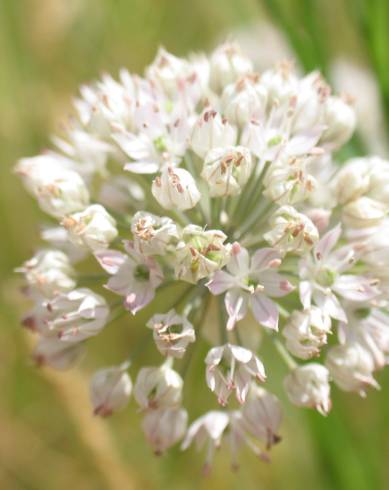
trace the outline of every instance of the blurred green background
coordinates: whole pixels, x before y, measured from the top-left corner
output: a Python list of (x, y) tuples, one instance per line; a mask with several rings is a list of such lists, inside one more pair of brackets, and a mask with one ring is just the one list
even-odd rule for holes
[[(50, 144), (49, 137), (69, 111), (71, 100), (81, 83), (92, 80), (105, 71), (115, 75), (121, 65), (140, 72), (151, 61), (160, 43), (178, 55), (201, 49), (209, 50), (225, 38), (242, 36), (259, 62), (271, 59), (279, 52), (278, 39), (263, 35), (270, 21), (281, 30), (284, 42), (290, 46), (299, 65), (305, 70), (319, 68), (330, 76), (333, 61), (340, 57), (353, 60), (370, 71), (378, 89), (378, 108), (383, 111), (372, 137), (383, 134), (380, 149), (385, 147), (387, 133), (385, 126), (389, 110), (389, 2), (385, 0), (142, 0), (0, 0), (0, 288), (0, 489), (59, 490), (71, 488), (75, 490), (174, 489), (259, 489), (372, 490), (389, 488), (389, 374), (379, 373), (382, 392), (370, 392), (366, 400), (334, 390), (334, 409), (327, 419), (308, 411), (295, 409), (285, 399), (284, 442), (274, 449), (270, 465), (260, 463), (247, 451), (242, 452), (240, 472), (229, 472), (229, 453), (222, 451), (216, 457), (213, 473), (205, 480), (199, 475), (204, 456), (191, 450), (183, 454), (175, 450), (161, 458), (154, 457), (144, 441), (134, 404), (105, 423), (92, 417), (88, 403), (87, 376), (94, 368), (124, 359), (136, 335), (136, 325), (141, 325), (149, 312), (142, 313), (135, 323), (126, 319), (90, 342), (88, 359), (80, 368), (64, 374), (33, 367), (29, 359), (32, 339), (19, 327), (19, 318), (26, 307), (19, 294), (20, 281), (13, 275), (13, 269), (31, 255), (39, 243), (38, 224), (43, 217), (12, 173), (12, 165), (22, 156), (34, 155)], [(196, 352), (189, 373), (193, 385), (184, 398), (193, 418), (203, 410), (202, 352)], [(284, 369), (270, 351), (265, 357), (271, 381), (270, 389), (279, 394)], [(349, 145), (344, 156), (365, 151), (370, 141), (358, 135)], [(142, 363), (152, 362), (153, 352), (145, 351)], [(365, 90), (356, 85), (356, 96), (366, 96)], [(209, 396), (209, 406), (214, 407), (214, 399)], [(367, 103), (368, 113), (376, 110)]]

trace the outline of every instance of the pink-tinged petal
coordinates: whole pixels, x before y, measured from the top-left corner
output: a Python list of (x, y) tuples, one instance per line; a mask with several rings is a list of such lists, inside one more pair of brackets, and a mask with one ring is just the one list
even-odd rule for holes
[(266, 376), (265, 369), (263, 364), (257, 356), (253, 355), (252, 359), (251, 360), (247, 366), (255, 375), (256, 378), (263, 382), (266, 380)]
[(139, 288), (134, 292), (129, 293), (125, 298), (124, 303), (124, 307), (130, 311), (134, 315), (152, 301), (155, 295), (155, 291), (151, 288), (147, 286), (143, 287), (144, 288)]
[(323, 126), (317, 126), (300, 134), (290, 139), (287, 145), (288, 154), (293, 155), (300, 155), (308, 153), (313, 149), (319, 140), (322, 134), (323, 130)]
[(249, 362), (253, 356), (252, 352), (250, 350), (240, 346), (230, 344), (229, 346), (231, 353), (236, 360), (240, 362), (245, 364)]
[(337, 278), (333, 286), (333, 290), (346, 299), (352, 301), (367, 301), (377, 296), (380, 292), (373, 281), (370, 279), (362, 276), (350, 275), (342, 275)]
[(133, 266), (127, 258), (123, 264), (122, 264), (117, 273), (111, 277), (106, 285), (107, 288), (117, 294), (126, 295), (129, 289), (132, 280)]
[(311, 306), (312, 294), (312, 286), (310, 282), (308, 281), (301, 281), (299, 285), (299, 292), (300, 300), (305, 310)]
[(357, 258), (353, 245), (345, 245), (338, 249), (333, 252), (328, 258), (327, 264), (329, 267), (331, 269), (338, 272), (339, 275), (351, 268), (354, 264)]
[(213, 369), (209, 369), (209, 367), (206, 371), (206, 381), (207, 385), (212, 392), (214, 392), (216, 388), (216, 379), (215, 372)]
[(147, 158), (148, 155), (150, 155), (151, 146), (151, 142), (145, 137), (140, 137), (131, 133), (127, 132), (118, 132), (111, 135), (113, 139), (121, 148), (128, 156), (135, 160), (139, 160)]
[(251, 296), (251, 303), (252, 309), (254, 316), (260, 325), (278, 331), (278, 324), (279, 314), (278, 309), (275, 303), (264, 295), (260, 293), (257, 293)]
[(274, 297), (282, 297), (290, 293), (294, 288), (292, 284), (283, 276), (272, 270), (266, 270), (261, 273), (260, 278), (260, 282), (264, 287), (264, 291), (267, 296)]
[(341, 224), (339, 224), (329, 231), (321, 238), (317, 244), (314, 249), (314, 256), (317, 261), (324, 261), (328, 256), (331, 251), (338, 241), (342, 232)]
[(215, 366), (219, 364), (223, 356), (225, 346), (219, 346), (211, 349), (208, 353), (205, 359), (205, 363), (210, 366)]
[(239, 246), (238, 244), (234, 244), (232, 249), (232, 253), (227, 268), (231, 274), (240, 276), (248, 274), (249, 270), (250, 259), (248, 251), (243, 247)]
[(249, 372), (243, 368), (240, 368), (236, 371), (234, 380), (236, 393), (236, 397), (239, 403), (241, 404), (245, 403), (246, 398), (250, 386), (251, 376)]
[(316, 289), (313, 294), (313, 298), (316, 305), (326, 314), (333, 318), (342, 322), (347, 323), (347, 317), (343, 309), (335, 295), (331, 292), (325, 293)]
[(208, 432), (213, 440), (219, 440), (229, 422), (229, 418), (227, 414), (223, 412), (209, 412), (209, 414), (212, 414), (212, 418), (208, 418), (207, 428)]
[(275, 265), (279, 265), (278, 263), (281, 259), (281, 255), (277, 250), (270, 248), (264, 248), (256, 251), (253, 256), (251, 262), (251, 271), (255, 272), (266, 269)]
[(238, 289), (234, 289), (227, 292), (225, 298), (225, 304), (226, 308), (229, 318), (227, 324), (227, 329), (232, 330), (237, 322), (244, 318), (247, 315), (248, 301), (247, 293), (246, 293)]
[(235, 283), (234, 277), (224, 271), (217, 271), (213, 276), (211, 280), (205, 285), (213, 295), (217, 295), (221, 294), (234, 287)]
[(94, 253), (95, 257), (103, 269), (110, 274), (116, 274), (121, 266), (126, 260), (126, 255), (118, 251), (114, 250), (102, 250)]

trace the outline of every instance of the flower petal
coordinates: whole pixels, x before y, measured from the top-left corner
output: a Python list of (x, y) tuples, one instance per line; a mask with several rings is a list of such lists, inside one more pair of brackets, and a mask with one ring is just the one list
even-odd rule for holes
[(276, 330), (278, 330), (278, 323), (279, 313), (276, 304), (271, 300), (261, 293), (258, 293), (251, 296), (251, 303), (253, 314), (260, 325)]

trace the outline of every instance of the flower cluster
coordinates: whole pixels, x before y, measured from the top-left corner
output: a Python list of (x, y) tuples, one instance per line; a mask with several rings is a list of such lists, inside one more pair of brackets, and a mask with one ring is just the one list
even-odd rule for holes
[[(140, 368), (133, 387), (128, 370), (134, 369), (133, 356), (115, 366), (99, 369), (92, 377), (90, 388), (94, 413), (103, 417), (125, 407), (132, 393), (141, 410), (145, 435), (157, 455), (180, 441), (183, 450), (195, 442), (199, 448), (207, 446), (206, 471), (210, 468), (214, 450), (223, 444), (230, 447), (233, 467), (238, 466), (238, 449), (245, 443), (263, 460), (269, 460), (269, 449), (280, 440), (281, 407), (277, 397), (262, 386), (269, 384), (257, 343), (246, 329), (261, 330), (271, 341), (263, 343), (286, 363), (285, 391), (293, 405), (315, 408), (325, 416), (331, 408), (330, 383), (334, 382), (340, 389), (364, 394), (369, 386), (378, 387), (373, 374), (387, 364), (389, 352), (389, 243), (389, 162), (377, 157), (357, 158), (338, 166), (333, 154), (351, 138), (356, 120), (350, 100), (335, 95), (317, 71), (299, 79), (291, 64), (283, 63), (259, 74), (235, 43), (227, 43), (217, 48), (209, 57), (196, 55), (183, 60), (161, 49), (143, 78), (121, 70), (118, 81), (106, 75), (98, 82), (81, 88), (81, 95), (75, 101), (75, 113), (62, 136), (54, 138), (55, 148), (38, 156), (19, 160), (15, 170), (42, 210), (57, 222), (41, 233), (46, 245), (18, 269), (27, 283), (24, 291), (34, 304), (22, 322), (38, 336), (33, 358), (56, 369), (68, 369), (80, 360), (89, 337), (95, 336), (123, 312), (130, 318), (152, 302), (156, 311), (147, 321), (140, 342), (155, 342), (157, 365)], [(204, 370), (205, 382), (219, 403), (187, 427), (189, 416), (184, 406), (183, 385), (191, 383), (187, 369), (197, 344), (209, 343)], [(158, 300), (163, 288), (165, 303)], [(215, 321), (219, 326), (211, 336)]]

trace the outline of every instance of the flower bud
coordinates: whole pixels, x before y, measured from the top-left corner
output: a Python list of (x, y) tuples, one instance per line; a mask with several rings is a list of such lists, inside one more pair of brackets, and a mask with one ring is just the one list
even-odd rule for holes
[(211, 56), (210, 63), (210, 87), (219, 94), (226, 85), (234, 82), (240, 77), (252, 72), (253, 68), (251, 60), (243, 55), (238, 44), (234, 43), (225, 43), (216, 49)]
[(153, 337), (159, 351), (162, 355), (177, 358), (182, 358), (185, 353), (188, 344), (195, 341), (195, 331), (192, 324), (188, 320), (186, 317), (177, 314), (173, 308), (168, 313), (155, 315), (150, 319), (146, 325), (153, 330)]
[(80, 288), (55, 297), (48, 305), (49, 311), (53, 313), (53, 317), (48, 323), (48, 327), (51, 332), (55, 332), (62, 341), (69, 342), (79, 342), (96, 335), (102, 330), (108, 320), (109, 310), (107, 303), (103, 297), (86, 288)]
[(190, 141), (191, 146), (193, 150), (199, 157), (204, 158), (208, 151), (214, 148), (230, 146), (235, 144), (237, 137), (237, 132), (236, 128), (232, 126), (217, 112), (207, 108), (199, 118), (194, 127)]
[(262, 363), (250, 350), (236, 345), (226, 344), (226, 345), (212, 348), (208, 353), (205, 360), (207, 366), (206, 375), (207, 384), (211, 391), (217, 395), (219, 403), (223, 406), (227, 405), (228, 399), (234, 390), (239, 403), (244, 404), (249, 389), (252, 378), (256, 379), (263, 382), (266, 378), (264, 367)]
[(210, 196), (213, 197), (231, 196), (239, 194), (250, 177), (252, 171), (253, 165), (251, 154), (247, 148), (240, 146), (232, 147), (216, 148), (209, 151), (205, 157), (204, 166), (201, 175), (207, 182), (209, 187)]
[(16, 171), (22, 175), (28, 189), (37, 199), (40, 206), (43, 211), (56, 218), (61, 218), (68, 214), (84, 209), (89, 204), (89, 192), (83, 180), (80, 175), (68, 166), (58, 163), (55, 158), (49, 155), (27, 160), (30, 160), (29, 164), (18, 165)]
[(45, 337), (41, 336), (33, 351), (33, 358), (39, 366), (42, 365), (46, 365), (58, 370), (65, 370), (69, 369), (79, 362), (84, 353), (85, 349), (84, 344), (80, 343), (69, 342), (59, 339), (56, 337)]
[(265, 240), (282, 253), (292, 252), (297, 254), (302, 255), (309, 251), (318, 240), (319, 236), (317, 229), (310, 219), (303, 214), (298, 212), (291, 206), (283, 206), (274, 213), (270, 219), (271, 230), (263, 235)]
[(221, 269), (228, 261), (230, 250), (230, 246), (222, 244), (226, 238), (225, 234), (218, 230), (208, 230), (204, 231), (200, 226), (194, 225), (189, 225), (184, 228), (181, 239), (177, 246), (175, 261), (175, 274), (177, 278), (192, 283), (196, 283), (201, 279), (208, 276), (217, 270)]
[(285, 103), (289, 103), (290, 98), (298, 94), (298, 81), (294, 73), (290, 63), (281, 63), (278, 67), (264, 71), (261, 75), (261, 85), (267, 90), (270, 104), (281, 105)]
[(170, 210), (174, 209), (185, 210), (195, 207), (201, 197), (201, 195), (192, 176), (187, 170), (180, 168), (174, 168), (170, 166), (162, 169), (161, 175), (155, 178), (152, 185), (152, 193), (155, 198), (162, 207)]
[(351, 105), (339, 97), (329, 96), (325, 102), (323, 123), (328, 127), (323, 133), (320, 141), (320, 145), (324, 145), (333, 150), (339, 148), (349, 140), (355, 129), (356, 123), (356, 117), (355, 112)]
[(185, 60), (177, 57), (168, 52), (164, 48), (160, 47), (152, 64), (147, 68), (146, 73), (148, 77), (158, 83), (168, 95), (173, 96), (177, 91), (178, 83), (180, 79), (182, 80), (188, 73), (190, 69), (190, 64)]
[(285, 378), (284, 383), (285, 389), (291, 402), (298, 406), (314, 408), (318, 410), (323, 415), (327, 415), (331, 408), (329, 377), (328, 369), (320, 364), (310, 363), (296, 368)]
[(358, 393), (365, 398), (366, 395), (365, 388), (369, 386), (380, 388), (372, 375), (374, 368), (374, 361), (369, 352), (356, 342), (352, 342), (332, 347), (328, 352), (326, 360), (326, 364), (333, 379), (340, 388), (345, 391), (353, 391)]
[(387, 214), (388, 212), (387, 206), (374, 199), (367, 197), (361, 197), (343, 206), (342, 217), (345, 224), (351, 228), (360, 228), (376, 226), (380, 224)]
[(146, 438), (153, 449), (156, 455), (160, 455), (183, 438), (186, 430), (188, 416), (186, 410), (177, 408), (167, 408), (165, 409), (161, 409), (148, 411), (145, 415), (142, 423), (142, 427), (145, 434)]
[(278, 434), (282, 418), (282, 411), (280, 402), (276, 396), (253, 383), (250, 389), (248, 398), (243, 406), (241, 410), (242, 414), (242, 419), (241, 423), (244, 429), (250, 434), (257, 438), (266, 442), (267, 449), (282, 440)]
[(111, 415), (114, 412), (122, 409), (127, 405), (132, 389), (132, 383), (130, 377), (126, 371), (129, 366), (128, 362), (122, 365), (98, 370), (93, 376), (90, 383), (90, 396), (93, 408), (94, 414), (104, 417)]
[(302, 359), (309, 359), (315, 356), (319, 355), (321, 347), (326, 344), (327, 339), (327, 335), (330, 331), (331, 327), (331, 320), (329, 316), (316, 307), (312, 306), (311, 308), (303, 311), (294, 311), (291, 315), (286, 325), (283, 330), (283, 335), (286, 339), (286, 346), (293, 355)]
[(368, 163), (368, 159), (362, 158), (355, 158), (357, 159), (352, 159), (345, 163), (336, 176), (335, 192), (338, 203), (343, 204), (354, 200), (362, 196), (368, 191), (370, 182), (369, 173), (370, 169)]
[(136, 250), (145, 255), (165, 255), (168, 250), (168, 246), (178, 241), (178, 232), (176, 224), (169, 217), (160, 217), (143, 211), (139, 211), (133, 217), (131, 225), (131, 229), (134, 239), (134, 245)]
[(242, 128), (245, 127), (250, 120), (254, 119), (258, 120), (263, 118), (266, 109), (267, 97), (267, 91), (259, 82), (259, 75), (252, 74), (239, 79), (236, 83), (227, 86), (223, 92), (221, 102), (223, 113), (229, 122)]
[(23, 273), (29, 285), (34, 289), (38, 290), (41, 294), (47, 298), (51, 298), (60, 293), (72, 290), (76, 284), (73, 278), (75, 273), (67, 256), (62, 252), (58, 250), (41, 250), (32, 258), (24, 263), (17, 271)]
[(69, 233), (69, 237), (75, 244), (85, 246), (93, 251), (108, 248), (109, 244), (117, 237), (118, 233), (116, 226), (116, 222), (103, 206), (96, 204), (88, 207), (84, 211), (67, 216), (62, 220), (62, 224)]
[(143, 368), (139, 371), (134, 388), (134, 397), (141, 408), (145, 410), (150, 409), (154, 410), (162, 408), (167, 408), (176, 407), (181, 403), (183, 381), (179, 374), (171, 368), (171, 360), (168, 360), (159, 367), (149, 367)]

